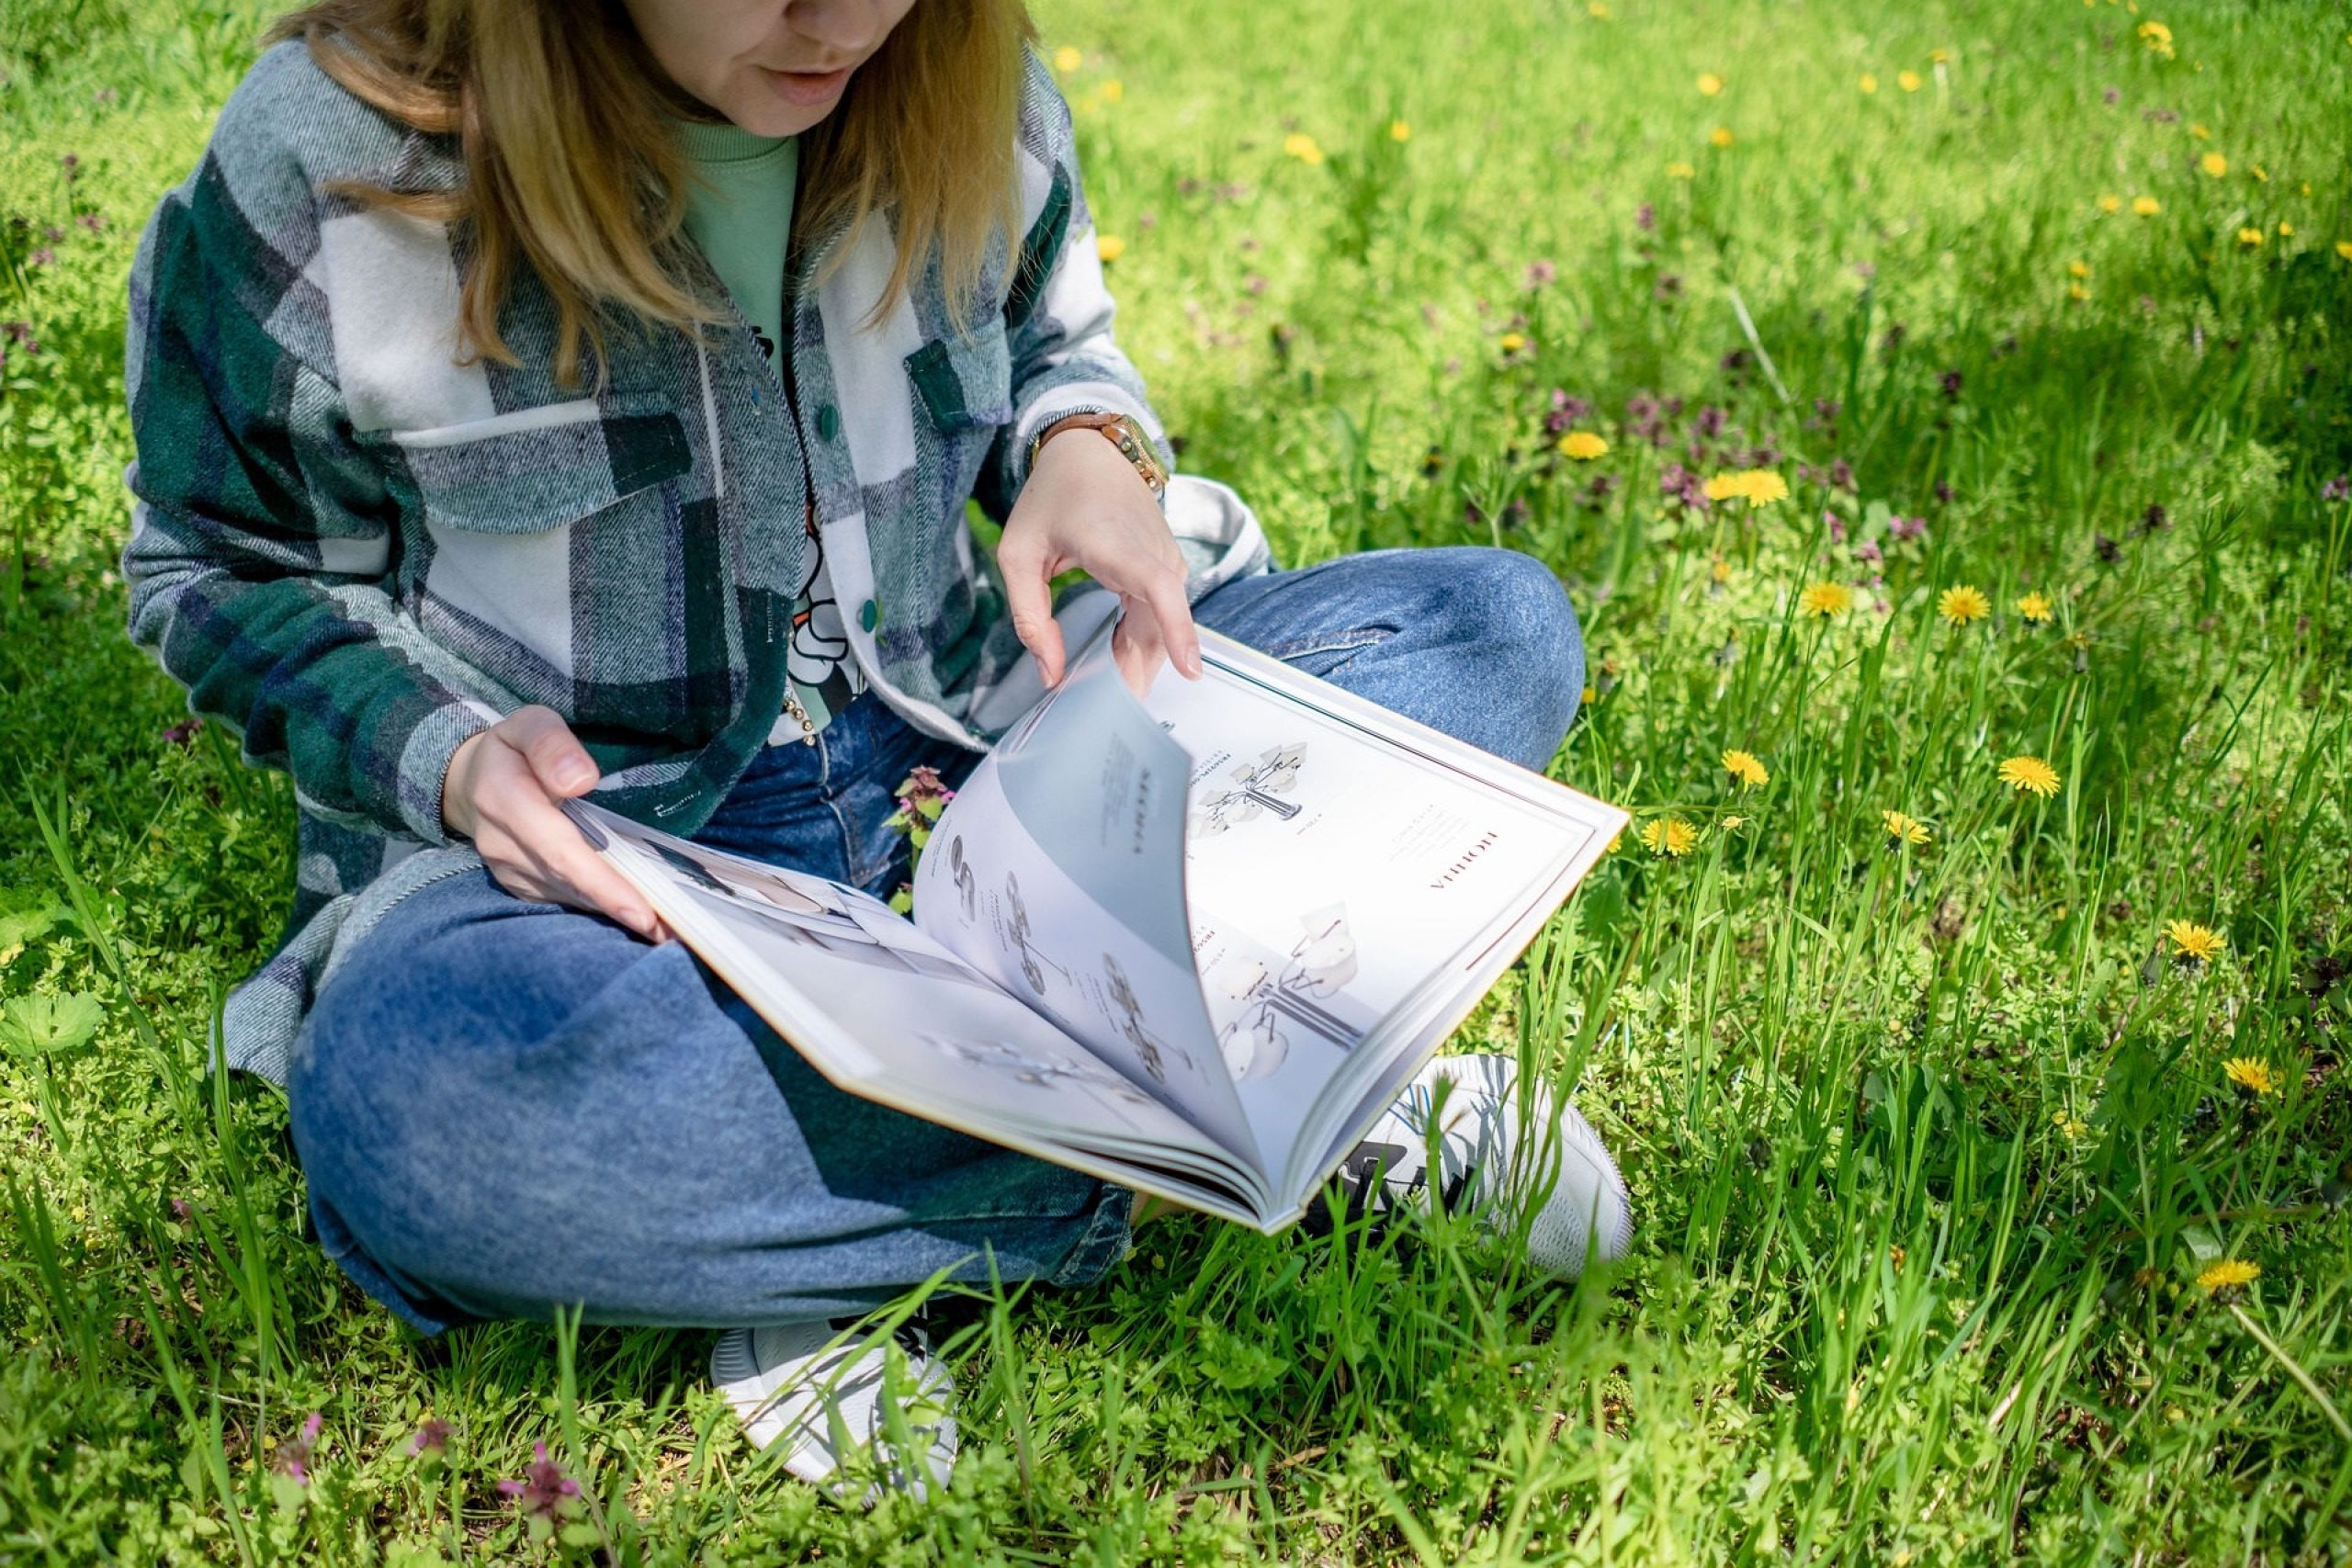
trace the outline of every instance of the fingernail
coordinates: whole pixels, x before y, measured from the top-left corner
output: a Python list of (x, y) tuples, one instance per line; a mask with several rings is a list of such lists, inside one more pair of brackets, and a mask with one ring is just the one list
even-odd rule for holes
[(593, 768), (582, 762), (573, 761), (561, 765), (556, 770), (559, 787), (569, 790), (582, 789), (594, 781), (594, 773)]

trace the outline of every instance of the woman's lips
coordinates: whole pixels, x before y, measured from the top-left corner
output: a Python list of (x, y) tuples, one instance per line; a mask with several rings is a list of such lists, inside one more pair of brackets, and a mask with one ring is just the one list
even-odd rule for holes
[(787, 101), (804, 107), (811, 107), (828, 102), (840, 93), (850, 73), (850, 67), (844, 67), (826, 73), (763, 70), (778, 95)]

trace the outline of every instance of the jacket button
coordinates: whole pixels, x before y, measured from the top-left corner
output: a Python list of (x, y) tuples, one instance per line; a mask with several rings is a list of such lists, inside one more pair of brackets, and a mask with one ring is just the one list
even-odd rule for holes
[(875, 600), (867, 599), (862, 604), (859, 611), (859, 620), (862, 629), (869, 633), (875, 629), (878, 622), (878, 607)]
[(816, 420), (817, 430), (820, 439), (831, 443), (837, 436), (840, 423), (838, 410), (833, 404), (828, 402), (820, 405), (817, 412)]

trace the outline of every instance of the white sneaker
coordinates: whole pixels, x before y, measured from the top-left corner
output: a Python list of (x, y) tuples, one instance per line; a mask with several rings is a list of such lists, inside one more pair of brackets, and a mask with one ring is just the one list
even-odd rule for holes
[[(1527, 1254), (1531, 1264), (1549, 1274), (1575, 1278), (1590, 1259), (1612, 1262), (1627, 1254), (1634, 1231), (1628, 1196), (1621, 1176), (1599, 1137), (1574, 1108), (1559, 1101), (1547, 1085), (1538, 1083), (1522, 1117), (1515, 1058), (1498, 1055), (1475, 1055), (1434, 1059), (1415, 1077), (1337, 1172), (1349, 1188), (1348, 1214), (1352, 1218), (1376, 1207), (1404, 1208), (1423, 1201), (1433, 1185), (1442, 1207), (1476, 1213), (1490, 1228), (1508, 1229), (1527, 1219)], [(1440, 1170), (1433, 1181), (1428, 1167), (1430, 1117), (1439, 1118)], [(1537, 1205), (1531, 1216), (1521, 1213), (1530, 1200)]]
[[(892, 1336), (858, 1335), (854, 1318), (726, 1330), (713, 1348), (709, 1373), (758, 1448), (788, 1444), (783, 1462), (790, 1473), (825, 1488), (839, 1503), (872, 1506), (885, 1486), (921, 1498), (949, 1483), (958, 1449), (953, 1382), (944, 1364), (928, 1355), (928, 1340), (910, 1325)], [(857, 1498), (836, 1474), (845, 1458), (862, 1450), (873, 1455), (882, 1478)], [(894, 1434), (892, 1403), (904, 1426)]]

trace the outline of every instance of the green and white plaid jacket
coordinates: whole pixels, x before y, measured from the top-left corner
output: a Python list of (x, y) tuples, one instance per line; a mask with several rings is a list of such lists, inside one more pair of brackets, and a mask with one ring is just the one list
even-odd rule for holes
[[(811, 280), (842, 234), (811, 235), (790, 276), (788, 390), (740, 318), (706, 336), (615, 321), (605, 389), (590, 396), (554, 384), (552, 302), (526, 275), (500, 317), (520, 367), (454, 363), (462, 231), (355, 204), (324, 187), (354, 175), (401, 188), (450, 189), (463, 175), (453, 144), (391, 121), (344, 91), (291, 41), (266, 52), (227, 103), (200, 163), (150, 219), (131, 276), (126, 375), (136, 444), (131, 534), (123, 556), (131, 636), (189, 688), (191, 709), (234, 727), (249, 761), (290, 773), (300, 803), (298, 887), (281, 949), (232, 996), (220, 1044), (227, 1063), (278, 1078), (311, 996), (386, 907), (426, 882), (480, 863), (441, 824), (440, 781), (458, 744), (518, 705), (544, 703), (566, 716), (603, 769), (600, 803), (674, 832), (697, 829), (769, 734), (786, 693), (790, 614), (803, 578), (806, 508), (812, 503), (854, 650), (874, 691), (921, 729), (979, 748), (1037, 692), (965, 519), (967, 498), (1001, 520), (1024, 480), (1027, 438), (1073, 411), (1124, 411), (1165, 443), (1134, 367), (1116, 345), (1066, 105), (1040, 62), (1029, 61), (1020, 119), (1023, 242), (992, 248), (976, 330), (954, 332), (934, 267), (876, 329), (858, 330), (890, 268), (893, 240), (879, 223), (821, 288)], [(1200, 592), (1266, 561), (1256, 522), (1229, 489), (1187, 476), (1166, 502)]]

